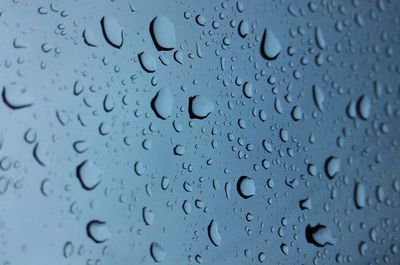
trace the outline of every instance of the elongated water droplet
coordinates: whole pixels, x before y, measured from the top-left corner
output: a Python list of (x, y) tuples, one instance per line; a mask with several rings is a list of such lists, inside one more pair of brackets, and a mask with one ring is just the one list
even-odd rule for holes
[(139, 54), (139, 60), (142, 67), (146, 72), (151, 73), (155, 72), (157, 69), (157, 59), (152, 53), (152, 52), (147, 51), (143, 51), (143, 52)]
[(222, 242), (222, 240), (221, 236), (219, 232), (218, 223), (214, 220), (212, 220), (209, 225), (208, 228), (208, 233), (210, 240), (215, 246), (219, 246)]
[(272, 60), (277, 58), (277, 57), (281, 51), (282, 47), (279, 40), (271, 30), (267, 28), (264, 31), (261, 44), (261, 52), (262, 56), (266, 59)]
[(123, 44), (123, 33), (122, 28), (118, 22), (114, 17), (105, 16), (101, 19), (101, 23), (103, 34), (107, 42), (112, 46), (116, 48), (121, 48)]
[(80, 164), (77, 168), (77, 176), (83, 188), (90, 191), (97, 187), (100, 183), (102, 179), (103, 175), (103, 172), (91, 160), (86, 160)]

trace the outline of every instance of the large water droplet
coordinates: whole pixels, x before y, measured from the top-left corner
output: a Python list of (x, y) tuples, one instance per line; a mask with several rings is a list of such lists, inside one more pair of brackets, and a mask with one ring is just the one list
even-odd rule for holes
[(319, 224), (314, 227), (310, 226), (309, 224), (306, 228), (306, 238), (308, 242), (313, 244), (318, 247), (322, 247), (326, 245), (335, 245), (337, 240), (334, 238), (329, 228), (324, 225)]
[(151, 103), (152, 108), (156, 115), (158, 117), (165, 120), (166, 119), (171, 116), (173, 109), (173, 96), (169, 88), (161, 88), (157, 93), (153, 99)]
[(118, 22), (114, 17), (105, 16), (101, 19), (101, 23), (103, 34), (107, 42), (112, 46), (116, 48), (121, 48), (123, 44), (123, 33), (122, 28)]
[(150, 32), (156, 47), (160, 50), (169, 50), (174, 49), (176, 45), (175, 28), (173, 24), (169, 18), (165, 16), (161, 15), (159, 15), (153, 19), (150, 25)]
[(5, 104), (10, 108), (15, 110), (30, 107), (33, 105), (33, 100), (31, 96), (24, 91), (25, 92), (22, 92), (18, 89), (4, 86), (3, 89), (2, 94), (2, 98)]
[(262, 39), (261, 46), (261, 53), (264, 58), (272, 60), (272, 59), (276, 59), (279, 54), (280, 53), (282, 48), (280, 42), (273, 32), (269, 29), (267, 27), (264, 32)]
[(214, 112), (214, 105), (212, 101), (207, 98), (203, 96), (195, 95), (197, 96), (190, 97), (189, 100), (189, 112), (190, 118), (195, 119), (203, 119), (207, 117), (213, 110)]
[(161, 262), (164, 260), (165, 260), (167, 254), (166, 254), (165, 250), (161, 247), (159, 243), (155, 242), (152, 242), (150, 246), (150, 253), (152, 257), (155, 262)]
[(156, 71), (157, 69), (157, 60), (153, 53), (149, 51), (143, 51), (143, 52), (139, 54), (139, 60), (142, 67), (146, 72), (151, 73)]

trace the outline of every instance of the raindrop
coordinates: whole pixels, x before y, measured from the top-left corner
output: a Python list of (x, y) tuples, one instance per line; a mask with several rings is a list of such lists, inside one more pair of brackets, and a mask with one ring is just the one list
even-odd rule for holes
[(222, 239), (220, 233), (219, 234), (218, 223), (214, 220), (212, 220), (209, 225), (208, 228), (208, 233), (210, 240), (215, 246), (219, 246), (222, 242)]
[(269, 29), (265, 29), (264, 32), (262, 39), (261, 46), (261, 52), (262, 56), (266, 59), (272, 60), (277, 58), (282, 48), (280, 42), (273, 32)]
[(87, 225), (87, 233), (88, 237), (92, 239), (95, 243), (100, 244), (98, 243), (103, 243), (110, 239), (111, 236), (111, 232), (106, 222), (97, 220), (91, 220)]
[(157, 117), (158, 117), (165, 120), (166, 119), (171, 116), (173, 109), (173, 102), (174, 104), (173, 96), (169, 88), (161, 88), (157, 93), (153, 99), (151, 103), (151, 106)]
[(155, 262), (161, 262), (165, 260), (167, 254), (163, 248), (156, 242), (152, 242), (150, 246), (150, 253), (152, 257)]
[(237, 190), (239, 194), (239, 195), (245, 199), (247, 199), (255, 195), (255, 191), (256, 189), (254, 181), (249, 177), (245, 176), (241, 176), (238, 180), (237, 185)]
[(122, 28), (118, 22), (114, 17), (105, 16), (101, 19), (101, 23), (103, 34), (107, 42), (112, 46), (119, 49), (122, 47), (123, 43), (123, 33)]
[(161, 15), (159, 15), (153, 19), (150, 25), (150, 32), (153, 39), (155, 45), (158, 50), (169, 50), (174, 49), (176, 44), (175, 29), (174, 25), (168, 17)]
[(103, 177), (103, 172), (94, 164), (95, 163), (90, 160), (84, 160), (77, 168), (77, 176), (82, 186), (85, 190), (90, 190), (88, 191), (95, 189), (100, 183)]
[(210, 113), (214, 111), (214, 105), (212, 101), (207, 98), (203, 96), (195, 95), (197, 96), (190, 97), (189, 100), (189, 114), (191, 119), (203, 119), (207, 117)]

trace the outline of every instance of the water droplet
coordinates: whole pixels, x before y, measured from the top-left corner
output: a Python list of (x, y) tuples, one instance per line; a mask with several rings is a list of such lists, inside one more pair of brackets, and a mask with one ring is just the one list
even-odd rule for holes
[(89, 29), (85, 29), (82, 34), (85, 44), (91, 47), (97, 47), (98, 45), (98, 41), (94, 34), (92, 30)]
[(331, 156), (326, 160), (325, 165), (325, 172), (327, 176), (331, 179), (335, 177), (339, 171), (340, 169), (340, 159), (334, 156)]
[(215, 246), (219, 246), (222, 242), (222, 239), (220, 233), (219, 234), (218, 223), (214, 220), (212, 220), (209, 225), (208, 228), (208, 233), (210, 240)]
[(87, 234), (95, 243), (100, 244), (98, 243), (103, 243), (110, 239), (111, 235), (111, 232), (106, 222), (97, 220), (91, 220), (87, 225)]
[(150, 32), (156, 47), (160, 50), (169, 50), (174, 49), (176, 44), (175, 29), (174, 25), (168, 17), (161, 15), (159, 15), (153, 19), (150, 25)]
[(314, 227), (310, 226), (309, 224), (306, 228), (306, 238), (308, 242), (313, 244), (318, 247), (322, 247), (326, 245), (335, 245), (337, 240), (334, 238), (329, 228), (324, 225), (319, 224)]
[(149, 51), (143, 51), (143, 52), (139, 54), (139, 60), (142, 67), (146, 72), (151, 73), (155, 72), (157, 69), (157, 60), (153, 53)]
[(114, 17), (105, 16), (101, 19), (101, 23), (103, 34), (107, 42), (112, 46), (119, 49), (122, 47), (123, 43), (123, 33), (122, 28), (118, 22)]
[(64, 246), (63, 250), (63, 254), (65, 258), (70, 258), (73, 254), (74, 250), (74, 246), (72, 242), (70, 241), (69, 241), (65, 243)]
[(264, 32), (262, 39), (261, 46), (261, 52), (262, 56), (266, 59), (272, 60), (277, 58), (280, 53), (282, 48), (280, 42), (273, 32), (269, 29), (265, 29)]
[(153, 212), (150, 208), (146, 207), (144, 207), (143, 210), (143, 219), (146, 225), (150, 225), (149, 226), (153, 224), (154, 222), (155, 216)]
[(325, 97), (322, 90), (317, 86), (315, 85), (313, 85), (313, 97), (315, 104), (320, 111), (323, 112), (324, 110), (323, 104), (325, 100)]
[(90, 191), (91, 190), (95, 189), (100, 183), (103, 177), (103, 173), (101, 169), (96, 166), (91, 160), (84, 160), (77, 168), (77, 176), (83, 188)]
[(166, 119), (171, 116), (173, 109), (173, 102), (174, 104), (173, 96), (169, 88), (161, 88), (157, 93), (153, 99), (151, 103), (152, 108), (156, 115), (158, 117), (165, 120)]
[(152, 242), (150, 246), (150, 253), (152, 257), (155, 262), (161, 262), (165, 260), (167, 254), (163, 248), (156, 242)]
[(248, 35), (249, 31), (250, 31), (248, 22), (246, 20), (242, 20), (239, 24), (239, 28), (238, 29), (239, 35), (243, 38), (244, 38)]
[(369, 118), (371, 111), (371, 102), (368, 96), (364, 95), (362, 96), (361, 96), (357, 102), (357, 109), (358, 113), (362, 119), (366, 120)]
[(364, 208), (366, 205), (366, 200), (367, 202), (366, 195), (366, 189), (364, 184), (359, 182), (356, 182), (354, 190), (354, 198), (355, 204), (358, 210), (359, 209)]
[(248, 82), (245, 82), (243, 86), (243, 94), (248, 98), (252, 98), (253, 96), (253, 87), (252, 83)]
[(5, 104), (10, 108), (14, 110), (16, 110), (30, 107), (33, 105), (33, 101), (30, 95), (26, 94), (28, 93), (24, 91), (23, 92), (20, 90), (15, 88), (11, 88), (4, 86), (3, 89), (2, 94), (2, 98)]
[(326, 41), (324, 37), (322, 29), (320, 27), (316, 27), (315, 30), (315, 36), (316, 42), (319, 48), (322, 50), (326, 49), (327, 43), (326, 45)]
[(245, 199), (247, 199), (255, 195), (255, 191), (256, 189), (254, 181), (249, 177), (245, 176), (241, 176), (238, 180), (237, 184), (237, 188), (239, 195)]
[(207, 98), (203, 96), (195, 95), (197, 96), (190, 97), (189, 100), (189, 112), (190, 118), (195, 119), (203, 119), (207, 117), (210, 113), (214, 111), (214, 105), (212, 101)]

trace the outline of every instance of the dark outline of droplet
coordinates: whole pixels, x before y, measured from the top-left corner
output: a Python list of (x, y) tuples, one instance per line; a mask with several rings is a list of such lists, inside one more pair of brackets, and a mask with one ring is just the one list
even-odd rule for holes
[(80, 170), (84, 164), (85, 165), (88, 161), (89, 160), (85, 160), (79, 164), (76, 169), (76, 175), (83, 189), (90, 191), (94, 190), (101, 182), (101, 180), (91, 188), (87, 187), (84, 183), (81, 177)]
[(244, 35), (241, 34), (240, 29), (242, 24), (245, 23), (245, 20), (241, 20), (239, 23), (237, 30), (238, 30), (238, 35), (239, 33), (240, 37), (244, 38), (250, 33), (247, 33)]
[(122, 46), (124, 42), (123, 35), (122, 29), (121, 32), (121, 45), (117, 45), (112, 42), (108, 37), (105, 30), (104, 19), (105, 21), (105, 16), (103, 16), (101, 20), (101, 26), (103, 34), (104, 37), (109, 44), (114, 47), (120, 49)]
[(102, 240), (98, 240), (93, 237), (90, 233), (89, 228), (92, 224), (98, 224), (102, 225), (107, 223), (106, 222), (97, 220), (93, 220), (91, 221), (87, 224), (86, 229), (87, 236), (91, 239), (97, 244), (103, 243), (107, 241), (109, 239)]
[(157, 17), (154, 17), (152, 21), (151, 21), (149, 26), (149, 30), (152, 40), (154, 44), (154, 45), (158, 51), (170, 51), (174, 49), (175, 48), (165, 48), (161, 46), (157, 43), (155, 35), (153, 29), (155, 19), (159, 16), (155, 16)]
[(36, 143), (33, 149), (33, 155), (35, 159), (40, 165), (44, 167), (46, 166), (44, 162), (40, 160), (40, 159), (37, 154), (37, 150), (39, 143)]
[(211, 113), (210, 111), (205, 117), (200, 117), (194, 114), (192, 110), (191, 111), (192, 105), (194, 103), (192, 103), (195, 98), (199, 96), (200, 95), (197, 95), (189, 97), (188, 108), (189, 117), (192, 119), (197, 119), (202, 120), (208, 117)]
[(363, 114), (361, 113), (360, 104), (361, 104), (363, 100), (370, 100), (366, 97), (368, 96), (363, 95), (361, 96), (360, 96), (356, 103), (356, 112), (359, 118), (365, 121), (367, 121), (369, 117), (363, 117)]
[(13, 105), (8, 101), (6, 93), (6, 88), (5, 86), (3, 87), (2, 96), (3, 102), (10, 108), (14, 110), (22, 109), (25, 108), (30, 107), (34, 104), (32, 103), (23, 104), (18, 106)]
[(317, 225), (313, 227), (310, 225), (307, 226), (305, 230), (305, 235), (307, 242), (316, 246), (320, 248), (325, 246), (328, 245), (333, 245), (328, 242), (325, 244), (320, 244), (313, 239), (313, 234), (319, 230), (326, 227), (325, 225), (317, 224)]
[(356, 207), (356, 209), (360, 210), (364, 208), (364, 206), (360, 206), (358, 203), (357, 194), (357, 190), (359, 187), (359, 185), (363, 185), (361, 183), (357, 182), (356, 183), (354, 187), (353, 196), (354, 203)]
[(82, 33), (83, 41), (84, 39), (85, 44), (91, 47), (97, 47), (97, 45), (95, 44), (90, 43), (86, 40), (85, 35), (86, 29), (84, 29)]
[(306, 203), (309, 199), (309, 197), (306, 198), (299, 201), (299, 205), (300, 209), (304, 211), (305, 210), (310, 210), (310, 209), (302, 204)]
[(211, 226), (214, 222), (214, 218), (213, 221), (212, 219), (208, 226), (208, 235), (210, 240), (214, 246), (218, 247), (219, 246), (215, 241), (214, 243), (213, 236), (210, 234), (212, 234), (211, 231)]
[(335, 159), (339, 159), (335, 156), (330, 156), (329, 158), (328, 156), (328, 160), (327, 158), (324, 165), (324, 170), (327, 177), (332, 180), (333, 179), (335, 178), (338, 173), (337, 171), (333, 176), (330, 176), (329, 172), (328, 174), (328, 166), (331, 161), (331, 160)]
[(74, 150), (78, 153), (81, 154), (83, 153), (89, 149), (89, 147), (84, 148), (83, 150), (79, 150), (77, 147), (77, 145), (82, 143), (86, 143), (86, 140), (79, 140), (75, 142), (74, 141), (73, 146)]
[(274, 57), (268, 57), (266, 53), (265, 53), (263, 48), (265, 44), (266, 39), (266, 35), (267, 31), (265, 28), (263, 35), (260, 47), (260, 52), (263, 58), (267, 60), (273, 60), (277, 59), (277, 58), (281, 52), (280, 52)]
[[(107, 109), (106, 104), (106, 102), (109, 96), (109, 94), (107, 94), (104, 99), (103, 102), (103, 107), (104, 111), (108, 113), (112, 111), (113, 111), (113, 110), (115, 106), (115, 105), (110, 108), (112, 109)], [(110, 98), (111, 101), (114, 99)]]
[(155, 101), (157, 98), (160, 91), (160, 89), (156, 94), (151, 101), (151, 104), (150, 104), (153, 111), (157, 117), (163, 120), (164, 120), (168, 119), (161, 116), (160, 115), (157, 111), (155, 105)]
[(141, 55), (144, 54), (144, 51), (138, 54), (138, 56), (139, 62), (143, 70), (148, 73), (153, 73), (157, 70), (152, 71), (147, 69), (144, 65), (141, 58)]
[(242, 176), (238, 179), (236, 187), (239, 194), (239, 195), (245, 199), (248, 199), (254, 196), (254, 194), (252, 195), (246, 195), (242, 193), (240, 189), (240, 185), (244, 179), (246, 179), (253, 180), (250, 177), (246, 176)]

